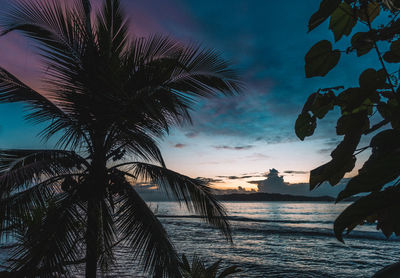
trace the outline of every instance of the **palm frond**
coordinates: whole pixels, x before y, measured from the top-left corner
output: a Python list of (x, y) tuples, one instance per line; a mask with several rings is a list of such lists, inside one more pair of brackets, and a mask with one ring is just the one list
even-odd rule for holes
[(83, 21), (85, 18), (84, 9), (81, 5), (81, 1), (73, 1), (73, 5), (66, 8), (61, 1), (53, 0), (37, 1), (21, 0), (11, 5), (7, 12), (3, 14), (0, 21), (0, 25), (3, 29), (1, 36), (13, 31), (19, 31), (40, 43), (42, 51), (46, 53), (45, 57), (57, 59), (62, 63), (80, 63), (81, 53), (85, 46), (85, 39), (87, 35), (84, 28), (85, 24)]
[(11, 267), (13, 271), (38, 275), (41, 277), (54, 277), (54, 273), (68, 275), (68, 270), (64, 267), (67, 262), (73, 262), (79, 260), (81, 255), (80, 246), (83, 237), (82, 220), (79, 213), (76, 208), (76, 197), (67, 193), (62, 193), (51, 200), (46, 210), (41, 212), (37, 217), (33, 216), (33, 222), (27, 225), (27, 230), (17, 239), (21, 244), (13, 250)]
[(147, 205), (129, 183), (124, 183), (124, 191), (119, 200), (120, 207), (117, 212), (117, 226), (126, 243), (133, 251), (134, 258), (139, 258), (143, 265), (145, 271), (156, 275), (153, 277), (180, 277), (179, 268), (179, 259), (171, 242), (170, 242), (166, 232), (160, 222), (154, 215)]
[(239, 93), (243, 90), (244, 86), (240, 80), (235, 70), (231, 69), (231, 64), (225, 61), (217, 51), (210, 49), (202, 49), (198, 46), (185, 48), (183, 53), (179, 56), (179, 67), (176, 67), (170, 79), (164, 84), (179, 96), (186, 94), (196, 97), (212, 97), (220, 94), (231, 95)]
[(230, 224), (227, 219), (227, 214), (223, 206), (215, 198), (211, 193), (211, 189), (204, 181), (197, 179), (193, 179), (165, 168), (145, 163), (137, 162), (131, 162), (129, 169), (138, 180), (151, 181), (157, 184), (168, 193), (171, 192), (179, 202), (184, 202), (189, 211), (194, 211), (205, 218), (203, 219), (221, 230), (221, 231), (229, 241), (232, 241)]
[(125, 128), (118, 128), (117, 132), (113, 134), (109, 141), (113, 143), (113, 145), (108, 155), (110, 157), (114, 157), (114, 160), (118, 160), (119, 156), (128, 156), (137, 158), (148, 162), (152, 161), (157, 163), (163, 166), (165, 165), (161, 152), (158, 147), (156, 139), (152, 136), (151, 136), (140, 130), (133, 130)]
[(27, 107), (27, 113), (24, 117), (35, 124), (45, 122), (49, 125), (43, 130), (41, 134), (45, 140), (47, 140), (56, 133), (62, 130), (67, 130), (60, 140), (64, 138), (75, 138), (75, 147), (77, 142), (81, 142), (81, 138), (85, 136), (83, 132), (77, 128), (77, 122), (71, 116), (61, 109), (54, 103), (44, 96), (26, 85), (13, 75), (4, 69), (0, 67), (0, 103), (6, 103), (21, 102)]
[(242, 271), (235, 265), (226, 268), (217, 276), (218, 271), (220, 267), (222, 260), (217, 261), (208, 267), (206, 267), (202, 260), (196, 255), (194, 255), (192, 261), (191, 267), (185, 255), (183, 253), (180, 265), (181, 270), (183, 278), (224, 278), (232, 274), (238, 273)]
[(46, 121), (54, 120), (65, 121), (69, 120), (67, 115), (53, 103), (48, 99), (39, 93), (29, 87), (23, 83), (17, 78), (13, 75), (4, 69), (0, 67), (0, 103), (5, 103), (22, 102), (26, 104), (29, 109), (33, 110), (30, 114), (26, 115), (28, 119), (33, 118), (37, 119), (39, 122)]
[(100, 55), (109, 59), (117, 59), (113, 61), (119, 61), (119, 57), (126, 48), (128, 41), (128, 31), (127, 20), (123, 14), (121, 8), (119, 0), (107, 0), (103, 2), (103, 8), (98, 15), (97, 22), (98, 23), (97, 30), (97, 39), (98, 47), (100, 51)]
[(6, 240), (6, 241), (17, 232), (16, 227), (22, 225), (21, 220), (29, 215), (31, 215), (33, 210), (46, 207), (47, 201), (55, 193), (54, 186), (61, 178), (56, 177), (46, 180), (29, 188), (29, 189), (14, 194), (8, 197), (2, 198), (0, 200), (0, 238)]
[(205, 271), (210, 277), (216, 277), (218, 270), (222, 261), (223, 260), (219, 260), (217, 261), (209, 266), (209, 267), (206, 268)]
[(180, 43), (165, 36), (154, 36), (146, 39), (141, 38), (133, 41), (127, 69), (130, 67), (134, 74), (131, 81), (134, 89), (139, 90), (148, 87), (153, 87), (161, 86), (170, 89), (179, 96), (206, 97), (222, 94), (230, 95), (241, 92), (244, 86), (237, 74), (236, 71), (231, 68), (231, 64), (223, 59), (219, 53), (211, 49), (203, 49), (196, 45), (185, 47)]
[(237, 272), (242, 272), (242, 270), (238, 267), (240, 266), (234, 265), (229, 267), (228, 267), (221, 272), (218, 276), (218, 278), (224, 278), (232, 274), (239, 273)]
[(185, 47), (180, 43), (165, 36), (155, 36), (145, 39), (141, 38), (133, 40), (125, 58), (124, 71), (132, 73), (126, 77), (128, 81), (124, 86), (125, 96), (125, 103), (140, 103), (141, 111), (146, 112), (150, 120), (157, 121), (167, 132), (170, 125), (179, 124), (190, 119), (189, 108), (201, 97), (210, 97), (220, 95), (232, 95), (242, 91), (243, 85), (236, 72), (216, 51), (209, 49), (202, 49), (197, 46)]
[(100, 267), (103, 272), (107, 272), (111, 266), (115, 263), (115, 258), (113, 248), (116, 242), (116, 227), (115, 227), (112, 208), (109, 203), (104, 200), (101, 205), (102, 210), (101, 213), (101, 225), (102, 223), (100, 239), (101, 244), (100, 249), (101, 250), (99, 259), (99, 263)]
[[(19, 31), (28, 37), (38, 42), (39, 53), (44, 60), (47, 89), (47, 99), (23, 84), (10, 74), (5, 72), (0, 75), (0, 100), (4, 102), (19, 101), (25, 102), (32, 111), (25, 116), (35, 123), (50, 121), (49, 125), (41, 134), (46, 140), (61, 130), (66, 130), (59, 142), (66, 147), (69, 143), (74, 147), (78, 146), (81, 140), (86, 139), (80, 120), (73, 107), (74, 98), (71, 98), (71, 93), (81, 92), (84, 88), (83, 84), (75, 77), (81, 75), (87, 46), (91, 38), (87, 33), (85, 27), (85, 7), (81, 1), (76, 0), (66, 8), (62, 1), (53, 0), (37, 1), (22, 0), (12, 5), (8, 11), (0, 17), (0, 25), (3, 29), (2, 36), (12, 31)], [(5, 92), (1, 95), (1, 89)], [(88, 140), (84, 141), (89, 144)]]
[[(182, 51), (181, 44), (167, 36), (156, 35), (146, 38), (137, 38), (132, 41), (130, 48), (130, 52), (127, 53), (127, 69), (129, 69), (134, 73), (138, 73), (142, 68), (140, 67), (148, 64), (155, 60), (166, 58), (178, 57)], [(135, 88), (140, 90), (140, 86)], [(137, 84), (140, 85), (141, 83)]]
[(28, 187), (33, 182), (57, 176), (74, 173), (76, 170), (88, 165), (84, 159), (73, 151), (55, 150), (22, 150), (0, 150), (0, 196), (4, 196), (4, 194), (8, 194), (19, 188)]
[(189, 262), (185, 254), (182, 254), (181, 264), (180, 265), (181, 269), (183, 269), (189, 272), (190, 272), (191, 267), (190, 266)]

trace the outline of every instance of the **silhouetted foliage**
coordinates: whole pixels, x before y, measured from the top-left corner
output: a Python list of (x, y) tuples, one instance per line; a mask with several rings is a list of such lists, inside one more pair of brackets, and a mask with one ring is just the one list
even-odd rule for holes
[(180, 266), (183, 278), (224, 278), (236, 273), (241, 272), (241, 270), (235, 265), (230, 266), (224, 269), (218, 273), (222, 260), (219, 260), (208, 267), (206, 267), (199, 257), (195, 255), (192, 260), (191, 266), (186, 256), (183, 253), (181, 261)]
[[(49, 270), (40, 277), (52, 277), (54, 272), (69, 276), (69, 269), (64, 265), (75, 262), (86, 262), (86, 277), (96, 277), (98, 266), (105, 272), (115, 262), (114, 249), (120, 242), (131, 249), (132, 259), (141, 263), (145, 271), (158, 277), (179, 277), (179, 258), (165, 230), (132, 185), (137, 181), (154, 182), (193, 211), (202, 215), (206, 221), (219, 228), (230, 241), (231, 233), (224, 208), (213, 197), (207, 184), (200, 180), (190, 178), (167, 169), (156, 141), (166, 134), (172, 125), (190, 122), (189, 110), (199, 97), (234, 94), (240, 91), (241, 85), (235, 72), (214, 50), (203, 49), (195, 45), (188, 46), (167, 37), (130, 38), (128, 31), (128, 23), (118, 0), (104, 0), (101, 8), (95, 15), (88, 0), (62, 1), (55, 0), (37, 1), (22, 0), (17, 2), (0, 18), (2, 35), (16, 31), (35, 41), (46, 69), (43, 78), (46, 90), (44, 95), (29, 87), (5, 69), (0, 68), (0, 103), (22, 102), (27, 109), (26, 118), (34, 123), (47, 124), (41, 134), (44, 140), (56, 137), (58, 149), (40, 150), (0, 150), (0, 239), (21, 234), (21, 228), (31, 219), (29, 228), (23, 231), (20, 247), (13, 249), (11, 271), (30, 273), (40, 270)], [(37, 210), (44, 213), (32, 217)]]
[[(296, 122), (295, 129), (297, 136), (302, 140), (308, 136), (312, 136), (317, 125), (317, 119), (321, 119), (335, 107), (340, 108), (341, 115), (337, 121), (336, 131), (337, 135), (344, 136), (342, 141), (331, 154), (331, 161), (311, 171), (310, 176), (310, 190), (315, 188), (328, 181), (334, 187), (342, 178), (355, 167), (356, 156), (367, 149), (371, 149), (371, 154), (356, 176), (350, 179), (345, 188), (337, 197), (337, 202), (361, 193), (368, 193), (346, 208), (334, 222), (334, 231), (338, 240), (343, 241), (343, 233), (347, 228), (347, 234), (358, 225), (366, 223), (376, 223), (378, 228), (388, 237), (394, 233), (399, 237), (400, 233), (400, 95), (398, 68), (394, 68), (400, 61), (400, 1), (392, 0), (377, 1), (369, 0), (323, 0), (318, 11), (311, 16), (308, 27), (310, 31), (329, 18), (329, 28), (333, 33), (335, 42), (350, 36), (348, 48), (340, 50), (334, 48), (330, 41), (324, 40), (314, 45), (305, 56), (305, 67), (306, 77), (324, 76), (337, 65), (338, 61), (344, 54), (362, 56), (373, 50), (381, 63), (378, 69), (366, 68), (359, 77), (357, 87), (349, 88), (338, 87), (334, 88), (320, 89), (308, 98)], [(370, 134), (374, 135), (368, 146), (358, 147), (361, 138)], [(362, 31), (354, 33), (353, 29), (356, 25)]]

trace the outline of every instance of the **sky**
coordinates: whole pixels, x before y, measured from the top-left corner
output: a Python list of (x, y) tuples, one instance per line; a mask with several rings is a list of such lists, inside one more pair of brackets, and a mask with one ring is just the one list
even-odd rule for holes
[[(367, 65), (377, 68), (377, 58), (371, 53), (363, 57), (361, 64), (354, 53), (343, 57), (336, 68), (323, 78), (306, 79), (304, 72), (304, 57), (309, 48), (319, 40), (326, 39), (333, 41), (333, 35), (328, 29), (328, 21), (307, 34), (308, 18), (319, 8), (319, 0), (285, 1), (259, 0), (244, 1), (240, 0), (168, 0), (121, 0), (130, 21), (132, 34), (139, 37), (162, 33), (167, 34), (185, 43), (196, 42), (207, 48), (213, 48), (221, 52), (224, 58), (232, 62), (247, 87), (241, 95), (234, 97), (224, 97), (202, 100), (192, 112), (193, 125), (173, 128), (160, 144), (168, 168), (189, 176), (211, 179), (213, 186), (220, 189), (259, 190), (277, 193), (312, 195), (335, 195), (339, 189), (324, 185), (315, 192), (308, 192), (308, 176), (310, 170), (330, 160), (330, 153), (342, 138), (335, 135), (335, 120), (339, 111), (333, 111), (323, 120), (318, 122), (318, 127), (314, 135), (302, 142), (294, 134), (294, 123), (307, 97), (320, 88), (339, 86), (357, 86), (358, 76)], [(40, 89), (41, 70), (32, 43), (16, 34), (11, 34), (0, 38), (0, 65), (14, 74), (36, 89)], [(50, 147), (51, 143), (43, 144), (35, 135), (41, 128), (24, 123), (22, 105), (0, 105), (0, 148), (27, 148)], [(369, 153), (363, 153), (358, 158), (357, 166), (347, 177), (354, 175)], [(335, 47), (344, 49), (350, 38), (346, 38), (344, 43), (337, 43)], [(15, 0), (0, 0), (3, 8)], [(360, 144), (368, 145), (368, 137)]]

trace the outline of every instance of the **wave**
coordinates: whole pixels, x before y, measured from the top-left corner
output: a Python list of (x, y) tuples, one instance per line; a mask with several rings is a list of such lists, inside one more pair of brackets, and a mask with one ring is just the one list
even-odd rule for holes
[[(298, 224), (308, 224), (306, 223), (315, 224), (330, 224), (333, 222), (331, 221), (325, 221), (317, 220), (319, 221), (307, 220), (290, 220), (268, 219), (259, 219), (249, 218), (238, 216), (227, 216), (228, 220), (232, 221), (245, 222), (267, 223), (277, 223)], [(206, 218), (204, 216), (194, 215), (157, 215), (157, 217), (162, 218), (178, 218), (197, 219), (202, 219)]]
[[(333, 221), (321, 221), (299, 220), (277, 220), (255, 219), (237, 216), (230, 216), (227, 218), (231, 221), (247, 223), (254, 223), (277, 224), (279, 225), (265, 225), (253, 227), (246, 225), (247, 226), (234, 225), (234, 231), (238, 233), (271, 235), (276, 234), (298, 236), (311, 236), (330, 237), (334, 237), (333, 230), (316, 227), (311, 228), (298, 226), (294, 227), (283, 226), (278, 224), (333, 224)], [(352, 231), (351, 233), (344, 236), (344, 238), (349, 238), (369, 240), (380, 240), (400, 242), (400, 237), (391, 237), (388, 239), (379, 231)], [(200, 219), (204, 219), (205, 217), (197, 215), (156, 215), (160, 218), (169, 218)]]
[[(240, 227), (235, 229), (236, 232), (247, 234), (255, 233), (259, 234), (268, 235), (274, 235), (278, 234), (282, 235), (299, 236), (311, 236), (316, 237), (314, 236), (325, 237), (334, 237), (333, 231), (328, 229), (317, 229), (311, 228), (307, 229), (303, 228), (302, 229), (294, 228), (277, 228), (279, 229), (273, 228), (252, 228)], [(348, 238), (368, 240), (378, 240), (393, 241), (400, 242), (400, 238), (396, 237), (392, 237), (388, 239), (380, 232), (355, 231), (352, 231), (351, 233), (344, 236), (344, 239)]]

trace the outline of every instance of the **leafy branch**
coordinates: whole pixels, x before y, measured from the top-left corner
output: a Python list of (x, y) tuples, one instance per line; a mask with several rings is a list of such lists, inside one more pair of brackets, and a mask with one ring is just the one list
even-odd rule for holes
[[(370, 52), (374, 48), (382, 69), (366, 68), (358, 78), (358, 86), (351, 88), (336, 87), (318, 90), (309, 96), (295, 124), (296, 135), (302, 140), (312, 135), (317, 126), (317, 121), (322, 119), (337, 106), (342, 114), (337, 118), (336, 135), (344, 136), (342, 141), (331, 153), (331, 161), (310, 171), (310, 188), (311, 190), (328, 181), (334, 187), (343, 177), (354, 169), (357, 155), (371, 147), (371, 155), (359, 170), (357, 175), (351, 178), (344, 189), (337, 197), (337, 202), (364, 192), (364, 195), (343, 211), (334, 224), (335, 236), (343, 242), (343, 231), (351, 232), (356, 226), (367, 222), (376, 223), (378, 228), (388, 237), (393, 234), (400, 235), (400, 184), (400, 102), (398, 82), (393, 73), (389, 74), (389, 64), (400, 64), (400, 36), (399, 1), (360, 0), (356, 1), (322, 0), (318, 11), (311, 16), (308, 26), (310, 31), (329, 18), (329, 28), (333, 33), (335, 42), (351, 35), (350, 43), (345, 54), (355, 53), (360, 57)], [(314, 44), (305, 56), (305, 77), (326, 76), (339, 62), (342, 51), (335, 49), (330, 41), (323, 40)], [(363, 137), (375, 133), (367, 147), (358, 148), (358, 144)], [(359, 22), (368, 27), (366, 31), (354, 33), (353, 29)], [(374, 27), (374, 22), (377, 17), (387, 23)], [(369, 120), (379, 118), (378, 123), (372, 124)], [(386, 45), (388, 50), (382, 50)]]

